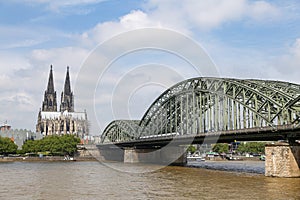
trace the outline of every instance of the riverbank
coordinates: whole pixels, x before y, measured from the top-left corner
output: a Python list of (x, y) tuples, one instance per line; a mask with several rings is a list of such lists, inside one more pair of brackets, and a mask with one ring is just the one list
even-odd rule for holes
[(53, 156), (35, 157), (25, 157), (19, 156), (21, 157), (4, 157), (0, 158), (0, 163), (3, 162), (63, 162), (80, 161), (95, 161), (97, 160), (93, 157), (74, 157), (76, 158), (66, 160), (64, 156)]
[[(212, 160), (201, 161), (195, 160), (188, 160), (186, 167), (193, 168), (200, 168), (213, 170), (234, 172), (249, 173), (264, 174), (265, 170), (265, 164), (263, 161), (259, 161), (259, 157), (238, 157), (234, 160), (221, 159), (221, 157), (213, 157)], [(0, 157), (0, 163), (15, 162), (72, 162), (76, 161), (80, 162), (89, 161), (99, 161), (95, 157), (91, 156), (89, 152), (84, 151), (80, 151), (80, 153), (73, 158), (68, 157), (67, 161), (64, 156), (44, 156), (40, 157), (34, 156), (22, 156)]]
[[(207, 160), (205, 161), (188, 161), (187, 165), (184, 167), (193, 168), (198, 168), (214, 170), (221, 171), (229, 171), (234, 172), (247, 173), (264, 174), (265, 170), (265, 162), (261, 161), (253, 160), (249, 160), (229, 161), (225, 160), (219, 161), (211, 161)], [(81, 157), (76, 157), (72, 160), (67, 160), (62, 156), (45, 156), (41, 158), (39, 157), (4, 157), (0, 158), (0, 163), (15, 162), (72, 162), (76, 161), (80, 162), (89, 161), (99, 161), (93, 157), (89, 156)]]

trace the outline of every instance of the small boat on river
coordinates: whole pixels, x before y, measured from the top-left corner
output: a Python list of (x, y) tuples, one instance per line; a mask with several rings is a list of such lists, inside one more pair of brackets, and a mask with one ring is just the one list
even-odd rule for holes
[(187, 156), (187, 160), (190, 161), (205, 161), (205, 158), (204, 158), (200, 156)]

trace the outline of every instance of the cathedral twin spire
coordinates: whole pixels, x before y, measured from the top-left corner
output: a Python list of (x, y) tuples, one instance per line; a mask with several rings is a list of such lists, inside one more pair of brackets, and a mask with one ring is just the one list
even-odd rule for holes
[(53, 77), (52, 64), (50, 67), (50, 71), (48, 83), (47, 90), (49, 93), (54, 93), (55, 91), (54, 90), (54, 86)]
[(54, 89), (53, 74), (52, 70), (52, 66), (51, 64), (47, 89), (44, 94), (44, 99), (42, 107), (42, 111), (57, 111), (57, 107), (56, 92)]
[[(52, 66), (51, 64), (50, 69), (49, 79), (48, 81), (47, 90), (45, 91), (43, 104), (42, 107), (42, 111), (56, 112), (57, 111), (57, 107), (56, 92), (54, 89), (53, 73)], [(70, 112), (74, 112), (74, 104), (73, 93), (71, 90), (70, 78), (69, 71), (69, 67), (67, 67), (67, 72), (64, 85), (64, 89), (62, 93), (61, 94), (61, 100), (60, 111), (62, 112), (66, 110)]]
[(67, 67), (67, 72), (64, 86), (64, 90), (61, 94), (61, 103), (60, 110), (61, 112), (66, 110), (70, 112), (74, 112), (74, 103), (73, 94), (71, 90), (70, 78), (69, 73), (69, 67)]

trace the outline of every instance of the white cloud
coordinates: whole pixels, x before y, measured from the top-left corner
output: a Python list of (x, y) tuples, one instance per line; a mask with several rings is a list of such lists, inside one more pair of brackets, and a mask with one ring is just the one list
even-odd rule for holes
[(278, 52), (274, 52), (270, 51), (266, 52), (258, 48), (244, 47), (234, 47), (227, 44), (211, 43), (207, 46), (212, 55), (215, 62), (217, 66), (221, 73), (221, 77), (225, 77), (247, 79), (262, 79), (277, 80), (291, 82), (300, 84), (299, 78), (300, 76), (299, 64), (300, 62), (300, 38), (298, 38), (290, 45), (277, 47), (281, 50)]
[(193, 4), (188, 4), (190, 3), (183, 2), (183, 14), (188, 16), (188, 20), (193, 24), (201, 28), (206, 28), (208, 29), (216, 27), (223, 23), (230, 21), (239, 19), (243, 15), (245, 7), (245, 1), (229, 0), (224, 1), (197, 1), (198, 3), (194, 2)]
[(49, 64), (53, 63), (53, 65), (66, 67), (68, 65), (72, 67), (74, 66), (78, 69), (82, 63), (84, 59), (88, 54), (88, 50), (82, 48), (76, 47), (64, 47), (62, 48), (42, 49), (36, 49), (32, 51), (31, 56), (30, 58), (32, 62), (39, 63), (49, 63)]
[[(295, 57), (298, 62), (300, 59), (300, 38), (297, 38), (294, 44), (293, 44), (291, 49), (290, 50), (291, 52)], [(299, 62), (296, 63), (299, 64)]]
[(1, 25), (3, 26), (0, 26), (0, 38), (8, 38), (10, 39), (2, 40), (0, 42), (0, 49), (8, 49), (22, 47), (30, 47), (35, 45), (40, 44), (48, 40), (49, 38), (44, 34), (40, 34), (36, 29), (35, 31), (27, 27), (23, 27), (5, 26)]
[(123, 32), (124, 32), (140, 28), (153, 27), (162, 27), (162, 25), (158, 22), (149, 18), (148, 14), (139, 10), (134, 10), (129, 13), (121, 17), (120, 17), (118, 21), (109, 21), (102, 23), (97, 24), (95, 27), (81, 34), (81, 37), (79, 38), (80, 42), (84, 45), (91, 46), (93, 47), (103, 41)]
[(245, 19), (254, 20), (259, 23), (273, 19), (277, 19), (280, 14), (280, 10), (275, 6), (263, 1), (231, 0), (213, 0), (209, 1), (187, 0), (167, 0), (163, 1), (155, 0), (151, 0), (143, 6), (146, 11), (137, 10), (133, 10), (129, 13), (121, 17), (116, 21), (109, 21), (97, 24), (95, 27), (81, 34), (79, 39), (83, 45), (92, 46), (123, 32), (139, 28), (154, 27), (171, 29), (189, 35), (193, 35), (193, 29), (208, 30), (219, 27), (224, 24)]
[(300, 76), (300, 69), (299, 71), (300, 65), (300, 38), (297, 38), (293, 44), (287, 49), (285, 54), (276, 58), (273, 59), (271, 65), (274, 66), (273, 69), (269, 69), (274, 71), (272, 72), (276, 74), (279, 80), (286, 80), (292, 82), (294, 82), (300, 84), (299, 78)]
[(33, 129), (34, 125), (32, 119), (35, 119), (36, 115), (35, 109), (38, 109), (40, 103), (36, 95), (37, 90), (42, 90), (39, 87), (41, 84), (39, 77), (39, 70), (37, 69), (29, 76), (25, 73), (18, 74), (21, 72), (25, 72), (31, 69), (30, 64), (25, 56), (20, 56), (19, 54), (6, 52), (8, 53), (1, 53), (0, 56), (1, 63), (0, 64), (0, 89), (1, 93), (0, 102), (0, 111), (1, 109), (0, 123), (6, 120), (16, 128), (28, 128)]
[(103, 130), (113, 119), (140, 119), (154, 100), (165, 90), (181, 80), (184, 80), (184, 77), (188, 75), (188, 70), (177, 71), (170, 66), (166, 66), (154, 64), (147, 65), (130, 67), (128, 70), (120, 70), (123, 72), (116, 74), (113, 72), (117, 69), (122, 67), (118, 66), (112, 66), (100, 81), (98, 87), (95, 91), (95, 114), (99, 120), (97, 125), (93, 120), (92, 128), (93, 132), (99, 131), (99, 127)]
[(65, 44), (61, 41), (67, 42), (72, 41), (77, 37), (75, 35), (71, 34), (55, 29), (42, 26), (35, 26), (31, 25), (25, 26), (20, 26), (4, 25), (0, 24), (0, 38), (6, 38), (0, 40), (0, 50), (7, 50), (21, 48), (26, 47), (31, 49), (38, 45), (58, 46), (62, 46)]
[(172, 24), (177, 23), (177, 27), (179, 23), (188, 28), (197, 28), (203, 30), (209, 30), (213, 28), (216, 28), (225, 23), (240, 20), (247, 18), (253, 19), (259, 21), (263, 21), (269, 18), (277, 18), (280, 12), (278, 8), (265, 1), (232, 0), (212, 0), (208, 1), (188, 0), (176, 0), (178, 1), (170, 0), (161, 1), (157, 0), (150, 0), (146, 7), (149, 11), (151, 18), (157, 19), (162, 23)]
[[(76, 6), (92, 5), (95, 4), (100, 3), (107, 0), (25, 0), (24, 3), (37, 4), (41, 4), (46, 5), (47, 9), (51, 11), (58, 12), (59, 12), (63, 9), (65, 9)], [(17, 2), (20, 2), (16, 0), (14, 0)]]
[[(37, 115), (36, 108), (37, 100), (36, 100), (34, 95), (33, 94), (29, 94), (25, 92), (17, 92), (13, 93), (4, 95), (3, 94), (2, 92), (2, 96), (0, 99), (0, 111), (1, 109), (0, 123), (1, 123), (7, 120), (13, 127), (14, 128), (28, 128), (32, 129), (34, 126), (33, 122), (34, 123), (32, 119), (35, 119)], [(33, 125), (31, 126), (29, 128), (29, 125)]]
[(279, 9), (271, 4), (264, 1), (256, 1), (252, 3), (249, 3), (248, 6), (248, 15), (252, 18), (258, 21), (261, 20), (266, 20), (279, 17), (281, 14)]

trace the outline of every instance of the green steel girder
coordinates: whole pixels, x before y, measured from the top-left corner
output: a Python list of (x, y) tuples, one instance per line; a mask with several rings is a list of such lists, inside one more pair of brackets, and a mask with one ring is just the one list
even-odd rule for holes
[(225, 78), (210, 78), (200, 77), (183, 81), (173, 86), (160, 95), (150, 106), (140, 121), (117, 120), (108, 125), (102, 136), (102, 141), (107, 140), (111, 142), (132, 140), (141, 137), (146, 137), (158, 135), (170, 135), (170, 133), (175, 133), (180, 135), (232, 130), (268, 127), (273, 127), (283, 125), (290, 125), (299, 126), (300, 122), (300, 85), (285, 82), (262, 80), (245, 80)]
[[(215, 84), (217, 80), (218, 81), (224, 85), (227, 84), (229, 86), (225, 94), (228, 94), (231, 89), (234, 86), (239, 86), (250, 92), (251, 96), (248, 97), (251, 97), (247, 100), (249, 104), (249, 102), (253, 96), (254, 95), (256, 95), (260, 97), (260, 101), (258, 106), (260, 106), (266, 102), (267, 101), (281, 107), (281, 108), (285, 107), (283, 103), (279, 101), (277, 103), (277, 101), (262, 93), (256, 90), (257, 86), (256, 88), (257, 83), (253, 83), (250, 88), (248, 84), (241, 84), (245, 81), (243, 80), (231, 79), (223, 79), (207, 78), (203, 78), (203, 80), (207, 80), (207, 84), (201, 84), (201, 90), (209, 88), (208, 87), (210, 84), (210, 88), (206, 91), (211, 92), (212, 92), (213, 80)], [(169, 99), (170, 94), (175, 95), (185, 91), (182, 90), (187, 90), (189, 89), (186, 87), (187, 83), (197, 81), (197, 79), (191, 79), (186, 81), (185, 81), (178, 84), (174, 86), (162, 94), (150, 107), (147, 111), (143, 118), (142, 117), (141, 124), (142, 124), (152, 111), (156, 110), (158, 105), (159, 107), (165, 100)], [(288, 95), (284, 96), (284, 93), (279, 94), (277, 93), (277, 94), (285, 97), (285, 98), (290, 100), (292, 98)], [(185, 87), (180, 86), (180, 84), (184, 85)], [(269, 90), (273, 90), (270, 86)], [(193, 90), (198, 89), (196, 88), (192, 88)], [(238, 97), (232, 97), (236, 99)], [(274, 89), (275, 92), (272, 93), (278, 92), (275, 90)], [(297, 93), (300, 94), (300, 91)], [(180, 89), (182, 88), (182, 89), (181, 92)]]
[(114, 120), (116, 121), (112, 121), (105, 129), (101, 137), (101, 141), (102, 143), (104, 142), (109, 143), (107, 142), (112, 142), (129, 141), (133, 139), (136, 139), (138, 135), (137, 136), (139, 125), (138, 127), (139, 121), (140, 120)]
[[(219, 93), (220, 96), (227, 96), (227, 97), (235, 100), (235, 102), (240, 104), (249, 109), (257, 115), (264, 119), (269, 126), (276, 125), (275, 120), (278, 115), (278, 111), (282, 112), (284, 109), (292, 111), (298, 111), (292, 107), (299, 101), (293, 102), (293, 105), (286, 106), (286, 102), (292, 101), (296, 96), (300, 95), (300, 87), (295, 84), (280, 82), (280, 84), (276, 85), (277, 82), (273, 81), (249, 80), (210, 78), (197, 78), (193, 79), (190, 79), (177, 84), (166, 91), (152, 104), (143, 117), (140, 123), (140, 126), (147, 126), (150, 118), (155, 117), (155, 113), (157, 113), (159, 108), (173, 96), (179, 95), (193, 91), (199, 91), (211, 93)], [(293, 85), (292, 89), (288, 88), (287, 85)], [(221, 87), (225, 90), (222, 95)], [(295, 116), (296, 113), (291, 112)]]

